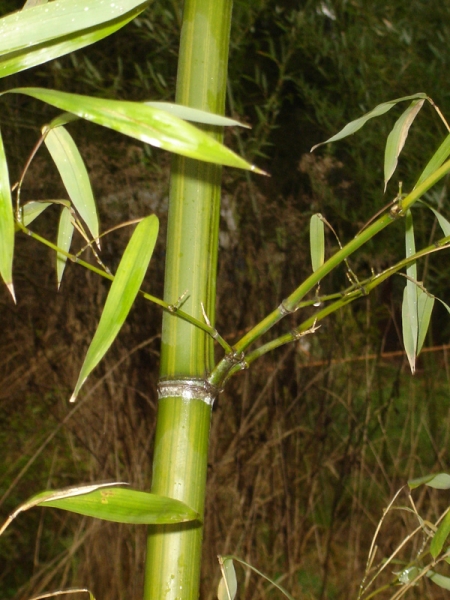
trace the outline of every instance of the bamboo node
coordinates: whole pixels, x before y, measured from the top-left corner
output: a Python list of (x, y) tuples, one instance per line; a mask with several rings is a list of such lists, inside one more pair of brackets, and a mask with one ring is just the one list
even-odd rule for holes
[(204, 379), (188, 378), (180, 378), (178, 379), (161, 379), (158, 384), (158, 399), (180, 397), (185, 401), (200, 400), (211, 406), (221, 390)]

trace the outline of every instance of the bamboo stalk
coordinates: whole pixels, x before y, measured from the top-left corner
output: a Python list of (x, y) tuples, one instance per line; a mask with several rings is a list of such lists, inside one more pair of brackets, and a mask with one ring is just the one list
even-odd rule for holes
[[(215, 391), (204, 381), (213, 367), (213, 339), (207, 333), (166, 313), (163, 318), (158, 415), (155, 443), (152, 492), (183, 500), (200, 514), (200, 520), (192, 524), (149, 528), (144, 595), (145, 600), (197, 599), (199, 594), (203, 516), (210, 420)], [(186, 293), (181, 309), (196, 319), (204, 320), (202, 305), (210, 323), (214, 328), (220, 196), (221, 167), (176, 156), (173, 161), (169, 207), (164, 301), (172, 305)], [(179, 59), (176, 102), (220, 114), (224, 112), (232, 0), (186, 0), (184, 8)], [(208, 128), (209, 133), (221, 141), (223, 132), (218, 128)]]

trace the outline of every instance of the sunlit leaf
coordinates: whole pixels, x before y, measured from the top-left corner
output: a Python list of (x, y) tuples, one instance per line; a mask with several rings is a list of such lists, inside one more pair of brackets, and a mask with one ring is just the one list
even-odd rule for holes
[(384, 189), (386, 190), (387, 185), (397, 166), (398, 162), (398, 158), (403, 148), (410, 128), (415, 118), (425, 102), (424, 98), (413, 101), (396, 122), (387, 139), (385, 151), (384, 174)]
[(417, 289), (418, 295), (417, 300), (418, 322), (418, 331), (417, 354), (418, 356), (422, 348), (429, 326), (434, 305), (435, 297), (418, 288)]
[(0, 274), (14, 299), (15, 299), (14, 290), (12, 279), (12, 270), (14, 247), (14, 242), (15, 228), (10, 187), (9, 176), (6, 157), (3, 144), (3, 140), (0, 131)]
[(247, 128), (251, 128), (249, 126), (233, 119), (205, 111), (178, 104), (165, 102), (149, 101), (144, 103), (145, 105), (162, 110), (164, 110), (177, 117), (186, 120), (209, 125), (222, 126), (238, 126)]
[(323, 265), (324, 261), (325, 247), (324, 224), (320, 214), (315, 214), (311, 216), (310, 225), (310, 245), (311, 259), (313, 272)]
[(424, 170), (420, 176), (415, 186), (418, 187), (422, 183), (433, 173), (441, 166), (450, 155), (450, 133), (444, 140), (432, 157), (426, 166)]
[(45, 138), (45, 143), (59, 172), (68, 194), (74, 206), (85, 223), (94, 239), (98, 241), (99, 231), (99, 226), (97, 212), (89, 177), (84, 162), (72, 137), (62, 125), (51, 129), (44, 128)]
[(219, 561), (222, 574), (221, 580), (220, 580), (217, 594), (218, 600), (234, 600), (237, 592), (237, 582), (236, 573), (234, 567), (233, 561), (230, 557), (223, 558), (219, 555)]
[(431, 570), (426, 574), (429, 579), (434, 583), (440, 587), (447, 590), (450, 590), (450, 578), (437, 573)]
[(437, 474), (430, 474), (417, 478), (408, 481), (408, 485), (411, 490), (423, 485), (436, 489), (450, 489), (450, 475), (443, 473)]
[(440, 553), (450, 533), (450, 510), (444, 517), (440, 523), (437, 530), (434, 535), (430, 545), (430, 553), (435, 560)]
[(31, 223), (47, 208), (52, 205), (52, 202), (31, 201), (22, 206), (22, 221), (25, 226), (27, 226)]
[(195, 159), (254, 171), (263, 174), (262, 170), (256, 168), (217, 141), (209, 135), (190, 124), (162, 110), (153, 108), (142, 103), (103, 99), (38, 88), (18, 88), (7, 92), (22, 93), (44, 101), (62, 110), (73, 113), (84, 119), (91, 121), (165, 150)]
[(378, 117), (386, 113), (398, 103), (404, 101), (410, 100), (427, 99), (427, 95), (423, 93), (418, 93), (413, 95), (400, 98), (377, 105), (373, 110), (359, 118), (349, 123), (339, 132), (327, 140), (316, 145), (311, 150), (311, 152), (321, 145), (339, 140), (353, 134), (363, 127), (367, 122), (373, 118)]
[[(69, 252), (73, 234), (74, 228), (72, 220), (72, 214), (68, 208), (64, 207), (61, 212), (58, 229), (57, 246), (64, 251)], [(56, 260), (57, 280), (57, 285), (59, 289), (67, 261), (67, 256), (59, 252), (58, 251)]]
[(88, 376), (101, 360), (113, 342), (120, 330), (131, 308), (140, 288), (153, 252), (158, 233), (159, 224), (156, 216), (152, 215), (142, 220), (137, 226), (126, 248), (121, 260), (115, 277), (110, 289), (100, 320), (97, 330), (87, 352), (80, 374), (70, 401), (75, 401), (79, 391)]
[(23, 10), (37, 6), (41, 4), (45, 4), (49, 1), (47, 0), (26, 0), (26, 1), (22, 9)]
[(139, 13), (148, 5), (148, 1), (138, 0), (120, 0), (120, 2), (111, 2), (104, 0), (56, 0), (49, 3), (38, 5), (23, 11), (15, 12), (0, 19), (0, 56), (35, 46), (49, 43), (62, 37), (75, 34), (104, 24), (110, 21), (120, 20), (130, 12), (139, 9)]
[(44, 491), (34, 496), (17, 508), (8, 518), (0, 529), (1, 535), (13, 519), (23, 512), (37, 506), (57, 508), (83, 515), (120, 523), (137, 524), (165, 524), (176, 523), (194, 520), (198, 518), (198, 514), (181, 501), (119, 486), (127, 485), (122, 482), (117, 483), (93, 484), (72, 487), (60, 490)]

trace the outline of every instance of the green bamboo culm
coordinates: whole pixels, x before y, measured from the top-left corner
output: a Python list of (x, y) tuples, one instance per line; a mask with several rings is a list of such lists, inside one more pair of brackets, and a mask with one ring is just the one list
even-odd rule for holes
[[(163, 318), (161, 350), (160, 387), (151, 492), (181, 500), (199, 513), (199, 520), (176, 526), (157, 526), (149, 528), (145, 577), (144, 600), (196, 600), (199, 595), (203, 518), (210, 423), (214, 395), (204, 382), (213, 367), (213, 340), (204, 332), (166, 312)], [(214, 326), (220, 199), (221, 166), (175, 156), (172, 165), (169, 208), (164, 300), (169, 304), (175, 304), (181, 297), (183, 310), (200, 320), (204, 319), (202, 305), (210, 322)], [(186, 0), (184, 5), (178, 69), (176, 101), (181, 104), (224, 115), (232, 0)], [(222, 142), (222, 129), (204, 126), (205, 130)]]

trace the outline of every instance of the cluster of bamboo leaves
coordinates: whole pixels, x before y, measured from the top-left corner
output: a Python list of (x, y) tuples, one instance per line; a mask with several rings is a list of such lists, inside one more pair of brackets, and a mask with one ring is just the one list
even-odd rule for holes
[[(240, 126), (237, 121), (168, 103), (107, 100), (39, 88), (14, 88), (1, 92), (2, 101), (7, 103), (7, 94), (25, 94), (52, 106), (64, 112), (42, 128), (42, 134), (14, 189), (14, 202), (3, 143), (0, 135), (0, 275), (15, 299), (13, 279), (14, 236), (17, 230), (25, 232), (55, 250), (57, 286), (61, 283), (67, 258), (112, 281), (100, 322), (90, 345), (71, 399), (75, 400), (83, 384), (112, 344), (139, 293), (175, 315), (204, 330), (221, 344), (225, 354), (209, 375), (208, 382), (220, 389), (229, 377), (264, 354), (314, 331), (323, 318), (372, 290), (392, 275), (402, 272), (406, 279), (403, 306), (403, 337), (412, 372), (425, 339), (435, 299), (418, 278), (416, 262), (420, 258), (448, 246), (450, 242), (450, 223), (431, 206), (444, 235), (430, 247), (416, 251), (411, 207), (450, 171), (450, 134), (442, 143), (428, 162), (412, 191), (399, 194), (349, 242), (327, 259), (325, 249), (325, 226), (331, 227), (322, 215), (312, 216), (310, 231), (312, 274), (275, 309), (231, 347), (208, 323), (199, 321), (182, 311), (179, 305), (170, 305), (141, 290), (158, 234), (158, 218), (154, 215), (144, 216), (138, 223), (125, 250), (116, 273), (112, 274), (99, 257), (102, 236), (93, 193), (82, 157), (69, 131), (70, 123), (77, 119), (84, 119), (152, 145), (190, 158), (264, 173), (193, 125), (191, 121), (222, 126)], [(0, 19), (0, 76), (4, 77), (43, 63), (93, 43), (118, 30), (146, 8), (148, 3), (140, 0), (122, 0), (118, 3), (86, 0), (28, 0), (23, 10)], [(19, 507), (7, 521), (0, 532), (21, 512), (38, 505), (59, 508), (103, 519), (129, 523), (170, 523), (196, 519), (199, 515), (178, 501), (110, 484), (83, 486), (38, 494)], [(399, 103), (411, 102), (395, 124), (387, 139), (384, 165), (385, 189), (396, 168), (411, 125), (426, 101), (433, 102), (423, 92), (381, 104), (367, 114), (352, 122), (325, 143), (332, 143), (355, 133), (371, 119), (382, 116)], [(348, 258), (377, 234), (402, 217), (405, 222), (405, 258), (391, 267), (361, 281), (348, 265)], [(20, 190), (29, 165), (41, 144), (46, 146), (64, 183), (68, 197), (21, 203)], [(29, 229), (32, 222), (51, 206), (60, 207), (60, 219), (55, 242), (45, 240)], [(307, 306), (317, 307), (313, 314), (288, 333), (263, 343), (260, 338), (287, 315)], [(320, 282), (341, 263), (346, 263), (350, 286), (334, 294), (320, 295)], [(72, 237), (76, 228), (98, 261), (98, 268), (71, 252)], [(233, 599), (236, 593), (229, 557), (222, 565), (224, 575), (220, 597)]]

